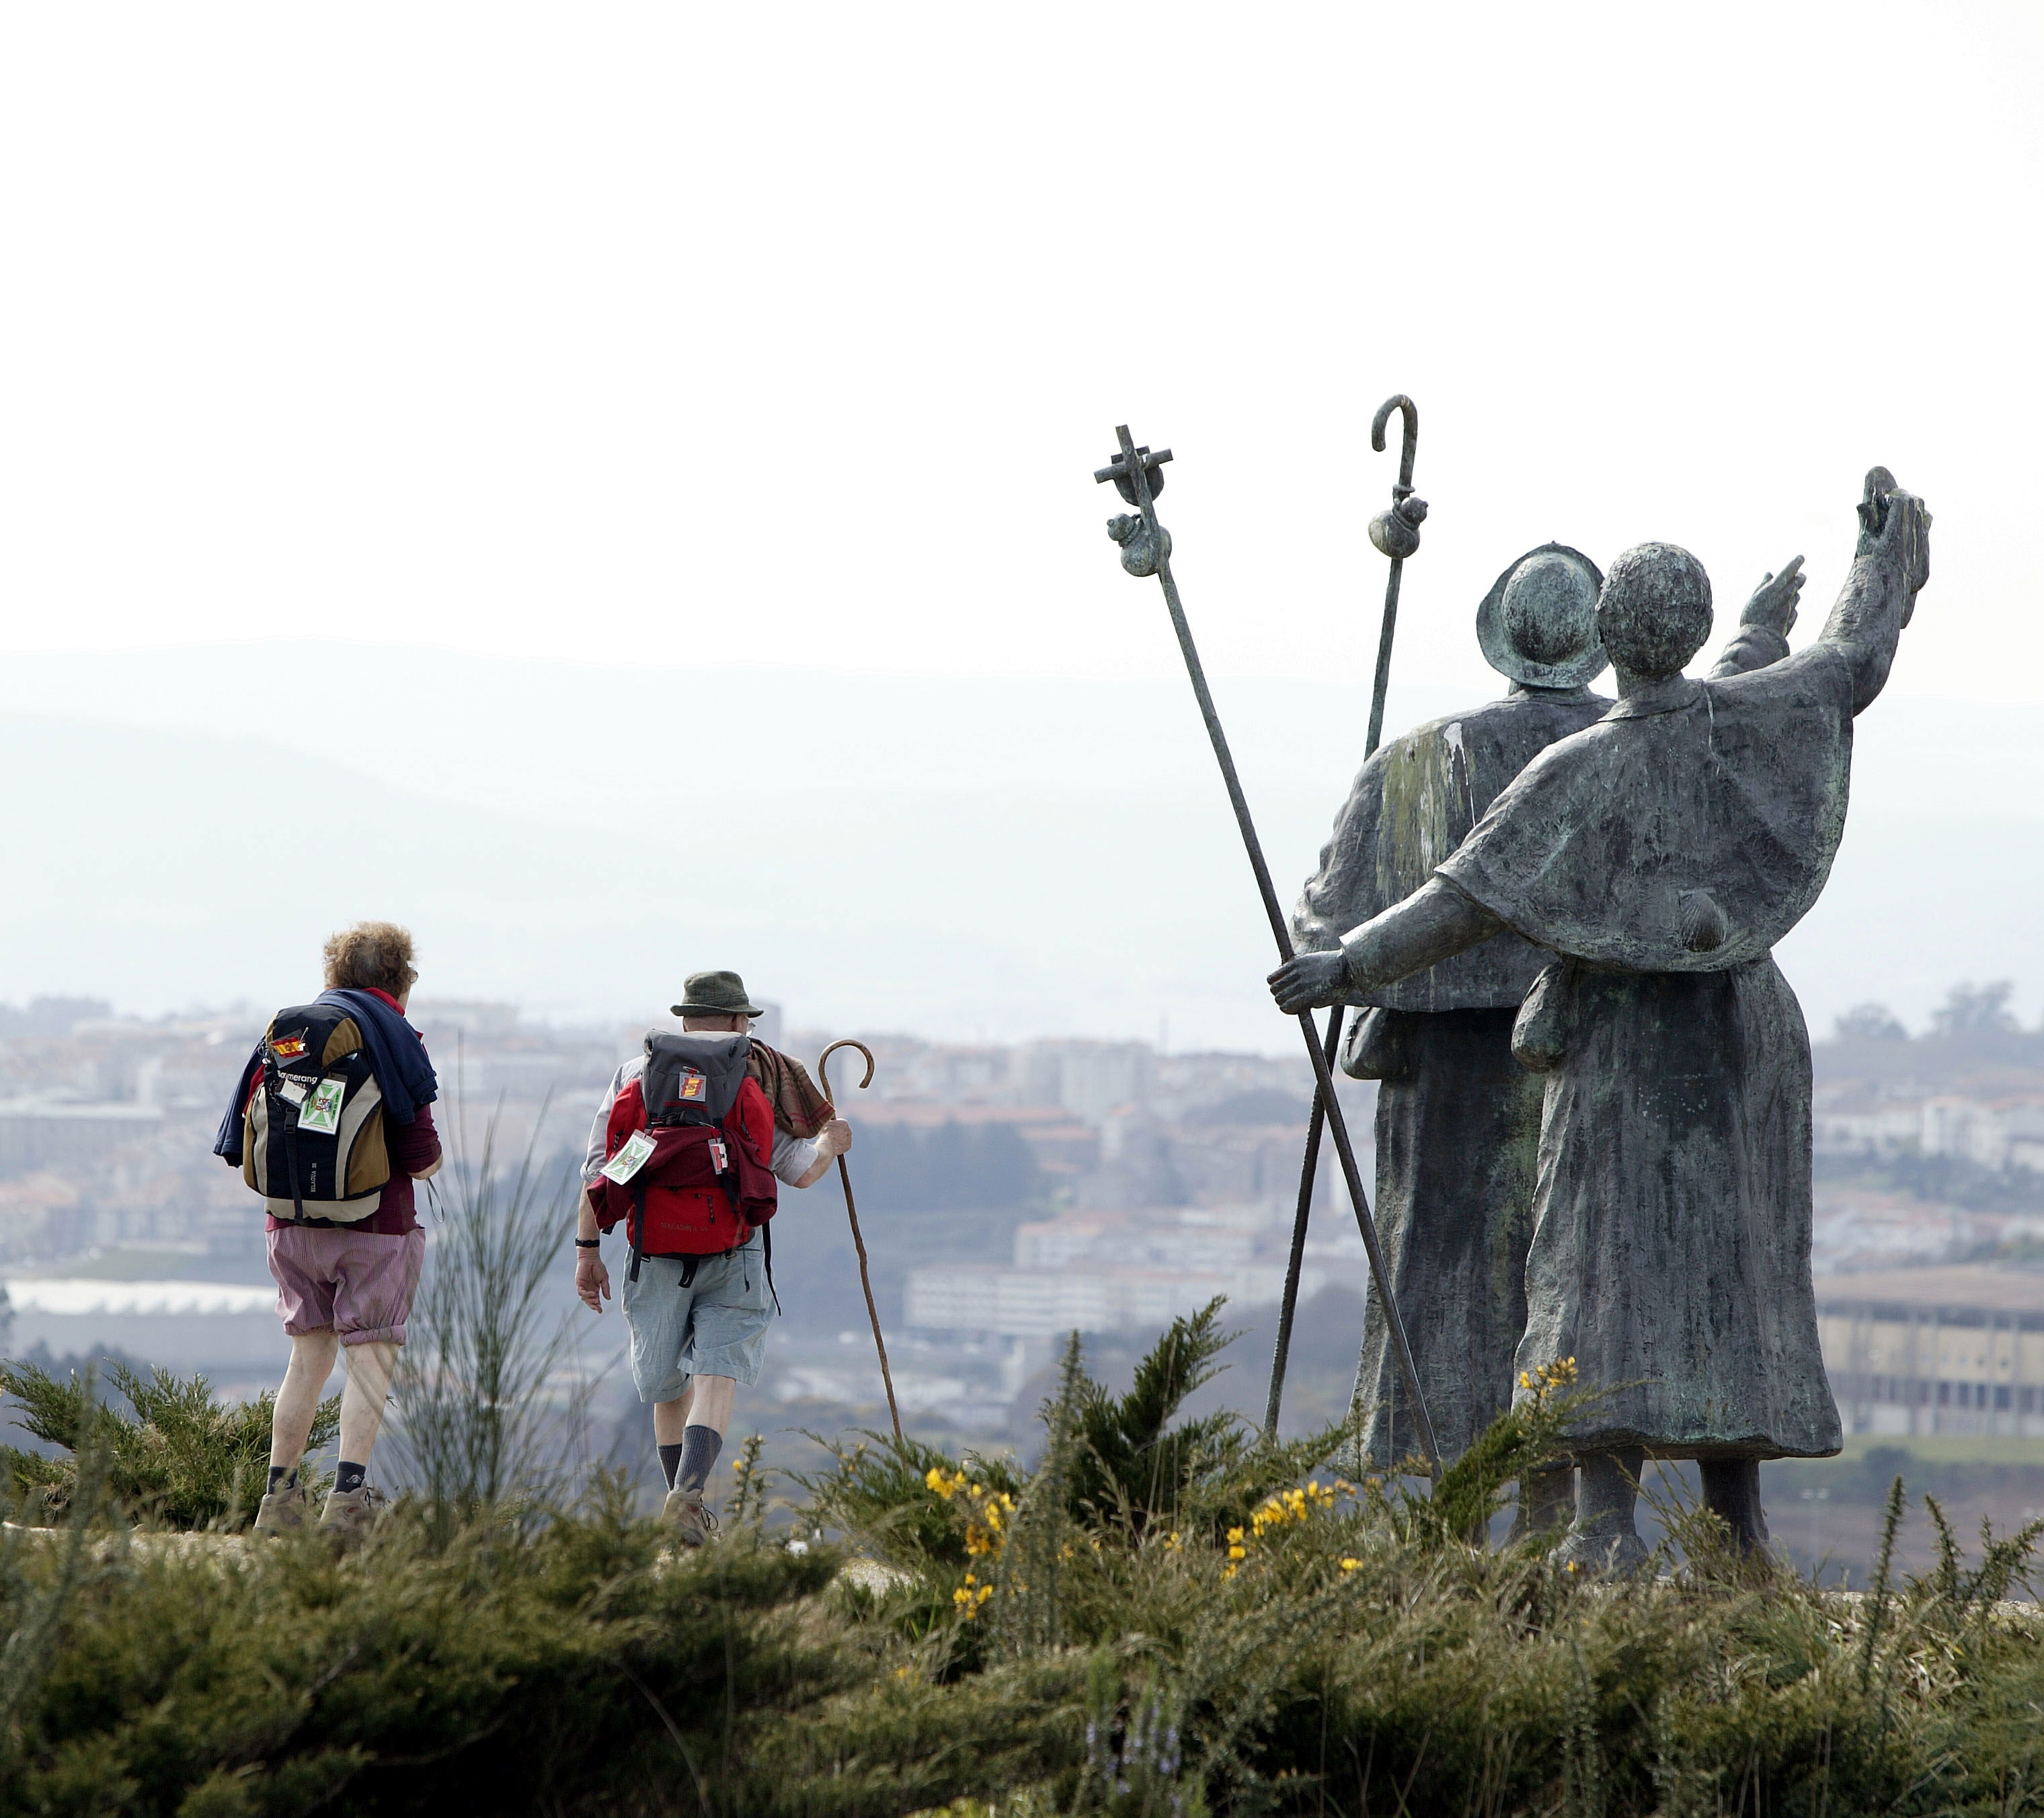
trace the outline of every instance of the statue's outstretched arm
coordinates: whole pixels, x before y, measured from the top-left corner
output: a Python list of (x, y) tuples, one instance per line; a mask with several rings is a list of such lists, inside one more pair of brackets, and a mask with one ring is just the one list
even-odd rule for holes
[(1411, 975), (1492, 937), (1504, 928), (1503, 921), (1443, 876), (1436, 875), (1416, 892), (1345, 936), (1339, 951), (1301, 954), (1270, 975), (1269, 983), (1280, 1009), (1289, 1013), (1332, 1002), (1349, 991), (1372, 989)]

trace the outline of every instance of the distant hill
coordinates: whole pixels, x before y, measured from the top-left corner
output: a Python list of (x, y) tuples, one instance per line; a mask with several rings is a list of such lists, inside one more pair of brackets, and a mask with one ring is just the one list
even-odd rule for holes
[[(13, 785), (0, 799), (0, 1000), (88, 993), (144, 1010), (244, 997), (270, 1004), (305, 990), (319, 938), (350, 917), (390, 913), (417, 927), (434, 994), (512, 997), (553, 1017), (642, 1013), (698, 965), (732, 963), (802, 1022), (1004, 1039), (1060, 1032), (1155, 1038), (1166, 1017), (1171, 1044), (1275, 1047), (1289, 1039), (1261, 994), (1270, 941), (1191, 701), (1181, 684), (547, 667), (430, 651), (276, 644), (113, 657), (17, 659), (0, 672), (0, 745)], [(1877, 997), (1918, 1026), (1956, 978), (2011, 978), (2028, 1020), (2044, 980), (2044, 711), (1892, 699), (1865, 717), (1847, 839), (1830, 892), (1780, 953), (1819, 1036), (1850, 1005)], [(1225, 679), (1216, 686), (1282, 892), (1304, 879), (1361, 755), (1366, 698), (1345, 686)], [(1389, 723), (1405, 725), (1473, 702), (1430, 690), (1394, 688)]]

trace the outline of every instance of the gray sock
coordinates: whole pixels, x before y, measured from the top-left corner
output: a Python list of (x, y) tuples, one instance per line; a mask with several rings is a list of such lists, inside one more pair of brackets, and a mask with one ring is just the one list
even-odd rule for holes
[(684, 1451), (682, 1443), (658, 1444), (657, 1448), (660, 1463), (669, 1490), (675, 1487), (678, 1468)]
[(678, 1487), (701, 1492), (721, 1449), (721, 1435), (706, 1426), (692, 1424), (685, 1428), (680, 1462), (674, 1480)]

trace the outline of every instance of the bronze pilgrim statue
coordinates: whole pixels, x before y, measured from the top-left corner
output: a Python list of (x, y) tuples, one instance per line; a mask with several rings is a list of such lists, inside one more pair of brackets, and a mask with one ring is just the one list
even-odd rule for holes
[[(1510, 1405), (1526, 1319), (1525, 1278), (1545, 1082), (1514, 1056), (1511, 1036), (1520, 1005), (1551, 955), (1508, 928), (1421, 972), (1349, 998), (1365, 1007), (1341, 1057), (1350, 1075), (1379, 1081), (1375, 1134), (1378, 1231), (1427, 1392), (1443, 1458), (1452, 1460)], [(1601, 573), (1581, 552), (1554, 542), (1521, 555), (1500, 575), (1477, 609), (1475, 632), (1486, 660), (1512, 683), (1505, 698), (1422, 725), (1372, 755), (1357, 778), (1293, 921), (1301, 950), (1332, 949), (1343, 935), (1424, 885), (1436, 864), (1459, 846), (1505, 786), (1546, 747), (1601, 719), (1615, 704), (1587, 686), (1608, 663), (1596, 625)], [(1419, 1451), (1379, 1302), (1369, 1301), (1354, 1395), (1360, 1467), (1394, 1470)], [(1784, 649), (1759, 628), (1791, 615), (1801, 577), (1792, 563), (1780, 579), (1767, 578), (1713, 675), (1732, 674), (1778, 659)], [(1521, 1521), (1545, 1524), (1572, 1492), (1572, 1473), (1566, 1465), (1522, 1486)]]
[[(1270, 976), (1274, 996), (1285, 1012), (1358, 997), (1388, 1013), (1452, 1013), (1459, 974), (1443, 967), (1475, 951), (1545, 961), (1516, 1017), (1509, 1044), (1520, 1066), (1544, 1078), (1516, 1370), (1573, 1356), (1590, 1401), (1571, 1434), (1581, 1476), (1566, 1557), (1627, 1570), (1644, 1556), (1632, 1515), (1644, 1456), (1699, 1460), (1706, 1500), (1746, 1547), (1764, 1543), (1758, 1461), (1836, 1452), (1841, 1434), (1819, 1346), (1811, 1278), (1811, 1069), (1803, 1015), (1769, 951), (1815, 901), (1844, 825), (1854, 717), (1879, 694), (1927, 571), (1928, 513), (1879, 468), (1869, 475), (1856, 556), (1829, 622), (1812, 644), (1789, 655), (1801, 559), (1756, 592), (1727, 657), (1702, 681), (1681, 673), (1710, 633), (1711, 586), (1700, 563), (1673, 544), (1644, 544), (1615, 559), (1596, 598), (1596, 627), (1615, 669), (1619, 701), (1599, 719), (1538, 751), (1450, 850), (1393, 828), (1398, 870), (1357, 855), (1343, 874), (1340, 830), (1304, 914), (1331, 934), (1351, 902), (1366, 917), (1329, 949), (1301, 954)], [(1512, 1147), (1504, 1086), (1475, 1091), (1473, 1173)], [(1435, 1038), (1367, 1018), (1356, 1064), (1402, 1068)], [(1468, 1391), (1451, 1378), (1437, 1397), (1424, 1362), (1420, 1375), (1436, 1419), (1464, 1445), (1481, 1419), (1442, 1418)], [(1509, 1275), (1509, 1208), (1501, 1194), (1473, 1241)], [(1364, 866), (1410, 889), (1383, 908), (1354, 881)], [(1391, 1142), (1441, 1143), (1393, 1099)], [(1447, 981), (1441, 998), (1402, 998), (1391, 990), (1423, 975)], [(1393, 811), (1388, 782), (1367, 842), (1381, 849)], [(1510, 1284), (1489, 1281), (1459, 1291), (1499, 1298), (1509, 1324)], [(1495, 1361), (1481, 1363), (1485, 1401), (1495, 1399)], [(1429, 832), (1462, 830), (1439, 813)], [(1496, 1325), (1488, 1301), (1471, 1319)]]

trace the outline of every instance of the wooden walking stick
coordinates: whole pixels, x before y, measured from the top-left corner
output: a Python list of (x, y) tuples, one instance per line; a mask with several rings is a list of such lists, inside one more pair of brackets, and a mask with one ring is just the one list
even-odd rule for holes
[[(903, 1435), (883, 1337), (870, 1282), (867, 1255), (856, 1212), (855, 1199), (844, 1155), (841, 1153), (836, 1158), (859, 1264), (859, 1272), (888, 1402), (894, 1437), (898, 1445)], [(840, 1048), (855, 1048), (865, 1058), (865, 1073), (858, 1085), (862, 1090), (870, 1086), (876, 1064), (871, 1051), (857, 1040), (847, 1038), (832, 1042), (820, 1055), (817, 1069), (824, 1096), (835, 1105), (828, 1077), (828, 1059)]]
[[(1094, 475), (1097, 482), (1112, 481), (1139, 517), (1116, 517), (1108, 525), (1109, 536), (1122, 546), (1122, 565), (1131, 575), (1158, 578), (1175, 632), (1281, 960), (1295, 957), (1289, 924), (1279, 905), (1251, 814), (1170, 568), (1170, 538), (1156, 517), (1154, 498), (1162, 481), (1156, 471), (1172, 458), (1169, 449), (1153, 452), (1134, 444), (1126, 425), (1116, 427), (1121, 452)], [(1298, 1017), (1325, 1116), (1346, 1178), (1386, 1324), (1410, 1398), (1414, 1427), (1432, 1476), (1439, 1479), (1439, 1462), (1435, 1435), (1420, 1391), (1407, 1336), (1389, 1282), (1343, 1116), (1335, 1098), (1330, 1066), (1309, 1010)]]
[[(1404, 560), (1419, 547), (1419, 525), (1427, 514), (1425, 502), (1413, 496), (1412, 482), (1417, 436), (1417, 409), (1410, 398), (1398, 394), (1381, 405), (1372, 423), (1372, 448), (1382, 453), (1389, 419), (1395, 409), (1403, 415), (1403, 432), (1399, 479), (1393, 488), (1393, 508), (1371, 521), (1370, 540), (1391, 561), (1383, 608), (1365, 759), (1379, 748)], [(1275, 1443), (1324, 1123), (1325, 1109), (1317, 1094), (1309, 1118), (1263, 1427), (1266, 1441)], [(1339, 1051), (1346, 1007), (1339, 1002), (1331, 1007), (1324, 1049), (1330, 1070)]]

